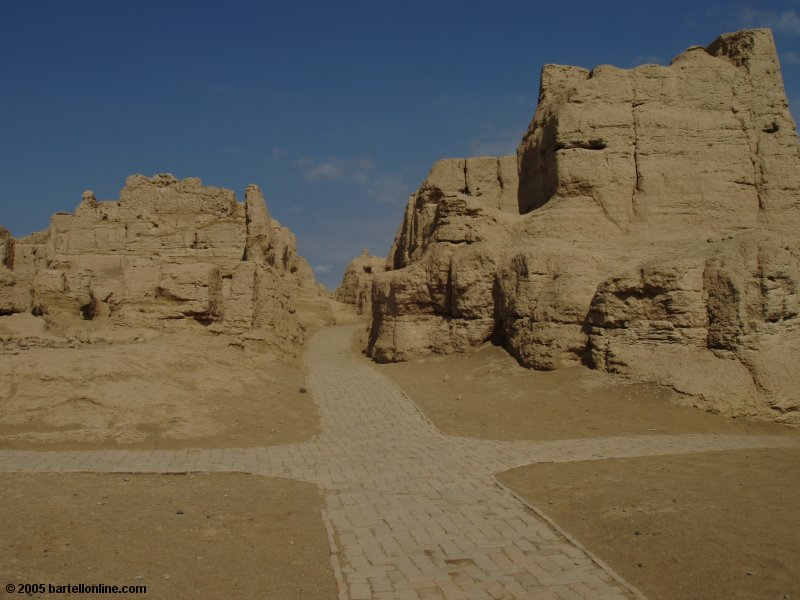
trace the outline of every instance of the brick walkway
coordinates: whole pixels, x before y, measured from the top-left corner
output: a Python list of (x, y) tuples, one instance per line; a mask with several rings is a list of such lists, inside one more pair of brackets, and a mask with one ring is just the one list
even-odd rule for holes
[(559, 462), (797, 445), (794, 438), (771, 436), (684, 435), (633, 436), (540, 442), (498, 442), (443, 435), (426, 419), (400, 389), (349, 350), (353, 327), (337, 327), (319, 331), (308, 349), (309, 387), (319, 409), (323, 433), (310, 442), (264, 448), (158, 451), (85, 451), (63, 452), (0, 451), (0, 472), (243, 472), (304, 480), (320, 485), (326, 497), (325, 515), (341, 599), (479, 599), (500, 598), (605, 600), (644, 597), (527, 505), (494, 482), (493, 473), (533, 462)]

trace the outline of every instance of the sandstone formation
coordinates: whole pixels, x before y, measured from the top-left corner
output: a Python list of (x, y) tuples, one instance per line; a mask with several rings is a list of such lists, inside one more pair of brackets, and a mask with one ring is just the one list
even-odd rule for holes
[(370, 255), (366, 248), (360, 256), (352, 260), (348, 265), (343, 276), (342, 284), (334, 291), (334, 299), (340, 302), (354, 306), (357, 314), (371, 314), (371, 289), (374, 276), (385, 271), (386, 259)]
[(800, 424), (800, 162), (795, 124), (789, 112), (773, 38), (768, 30), (746, 30), (722, 36), (707, 47), (691, 47), (666, 66), (646, 65), (628, 70), (603, 65), (594, 69), (548, 65), (543, 68), (538, 108), (515, 156), (439, 161), (409, 203), (387, 262), (388, 273), (376, 275), (372, 293), (373, 320), (367, 353), (379, 361), (398, 361), (429, 352), (465, 351), (491, 339), (503, 344), (523, 365), (546, 370), (579, 363), (672, 387), (698, 406), (726, 413)]
[(243, 204), (238, 202), (231, 190), (203, 186), (198, 178), (179, 179), (164, 174), (149, 178), (137, 175), (128, 178), (118, 201), (100, 201), (88, 190), (73, 213), (54, 214), (47, 230), (15, 240), (2, 228), (0, 237), (0, 314), (31, 312), (56, 321), (92, 320), (131, 326), (178, 327), (198, 322), (214, 333), (248, 334), (281, 344), (285, 349), (297, 346), (302, 340), (302, 325), (298, 319), (296, 304), (318, 302), (318, 290), (309, 264), (297, 254), (294, 235), (270, 217), (258, 186), (248, 186)]

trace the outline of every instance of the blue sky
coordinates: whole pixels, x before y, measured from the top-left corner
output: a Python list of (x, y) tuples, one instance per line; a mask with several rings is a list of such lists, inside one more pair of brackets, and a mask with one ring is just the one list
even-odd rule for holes
[(664, 63), (690, 45), (711, 43), (720, 33), (753, 26), (773, 27), (794, 114), (800, 116), (800, 3), (784, 1), (739, 3), (657, 2), (406, 1), (402, 3), (336, 2), (85, 1), (0, 0), (0, 222), (18, 236), (45, 228), (52, 212), (73, 210), (85, 189), (94, 189), (99, 199), (115, 199), (129, 174), (170, 172), (179, 177), (198, 176), (207, 184), (235, 189), (240, 200), (248, 182), (261, 185), (272, 214), (296, 233), (300, 252), (309, 259), (321, 281), (334, 288), (347, 262), (364, 248), (385, 256), (401, 219), (404, 203), (439, 158), (512, 153), (535, 110), (540, 66), (546, 63), (631, 66), (645, 62)]

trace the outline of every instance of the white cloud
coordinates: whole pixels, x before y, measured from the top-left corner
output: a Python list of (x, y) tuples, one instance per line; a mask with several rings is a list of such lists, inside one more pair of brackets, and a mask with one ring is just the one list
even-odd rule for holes
[(271, 151), (271, 158), (276, 161), (281, 161), (285, 159), (287, 155), (287, 151), (279, 147), (273, 147)]
[(529, 94), (516, 93), (518, 94), (513, 94), (510, 98), (512, 102), (518, 104), (528, 106), (532, 106), (535, 108), (537, 101), (536, 96)]
[(663, 64), (661, 57), (651, 54), (645, 54), (643, 55), (638, 55), (633, 58), (633, 65), (637, 66), (645, 64)]
[(398, 174), (379, 174), (368, 183), (367, 192), (371, 198), (381, 203), (396, 203), (405, 202), (408, 196), (412, 191), (411, 187), (406, 179), (402, 176)]
[(304, 174), (307, 180), (312, 181), (317, 181), (321, 179), (326, 179), (337, 180), (342, 179), (343, 175), (342, 167), (330, 162), (323, 163), (311, 166), (306, 169)]
[(800, 121), (800, 100), (794, 100), (789, 103), (790, 112), (796, 121)]
[[(288, 163), (300, 171), (302, 177), (308, 182), (314, 184), (329, 181), (334, 181), (353, 184), (363, 189), (363, 193), (370, 199), (383, 203), (404, 203), (415, 187), (405, 175), (395, 172), (378, 171), (373, 160), (364, 157), (356, 158), (329, 157), (323, 160), (305, 156), (292, 159)], [(282, 161), (288, 157), (288, 153), (276, 147), (273, 151), (273, 156), (278, 156)]]
[(793, 35), (800, 35), (800, 15), (794, 10), (788, 10), (780, 13), (773, 11), (744, 6), (739, 9), (738, 19), (740, 24), (744, 26), (749, 26), (768, 27), (778, 32)]
[(781, 58), (783, 63), (787, 65), (795, 65), (800, 64), (800, 55), (793, 51), (789, 51), (781, 54)]
[(301, 168), (306, 181), (315, 182), (326, 180), (351, 180), (362, 184), (367, 181), (369, 173), (373, 170), (374, 166), (371, 160), (363, 158), (355, 159), (345, 159), (332, 157), (320, 162), (310, 158), (304, 157), (296, 160), (295, 165)]
[(311, 183), (330, 181), (350, 182), (362, 187), (370, 198), (382, 203), (403, 203), (413, 188), (404, 176), (396, 173), (378, 172), (372, 160), (367, 158), (348, 158), (330, 157), (324, 160), (319, 160), (308, 157), (300, 157), (293, 161), (294, 166), (300, 169), (305, 180)]
[(214, 85), (208, 87), (206, 91), (213, 95), (228, 95), (234, 92), (231, 87), (227, 85), (222, 84), (218, 84)]
[(328, 264), (329, 265), (317, 265), (313, 267), (313, 271), (318, 274), (323, 274), (328, 273), (332, 271), (332, 265)]
[(469, 141), (469, 145), (471, 152), (474, 156), (502, 156), (515, 154), (518, 145), (521, 139), (521, 132), (516, 129), (508, 129), (498, 130), (491, 128), (486, 128), (483, 134)]
[(696, 16), (691, 14), (684, 15), (684, 23), (687, 28), (692, 29), (701, 29), (701, 25), (700, 21)]
[(447, 106), (451, 104), (451, 98), (447, 94), (443, 93), (439, 93), (430, 99), (431, 104), (438, 107), (442, 107)]

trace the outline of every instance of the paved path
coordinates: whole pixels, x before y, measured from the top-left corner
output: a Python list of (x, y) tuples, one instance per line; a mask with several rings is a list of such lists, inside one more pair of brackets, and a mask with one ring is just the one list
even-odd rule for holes
[(684, 435), (633, 436), (538, 442), (496, 442), (444, 435), (428, 421), (398, 387), (349, 350), (354, 327), (337, 327), (319, 331), (308, 349), (309, 387), (320, 410), (322, 433), (310, 442), (264, 448), (160, 451), (87, 451), (61, 452), (0, 451), (0, 472), (245, 472), (298, 479), (316, 483), (323, 489), (326, 501), (325, 514), (340, 597), (352, 599), (476, 599), (503, 598), (611, 600), (643, 596), (525, 504), (494, 482), (493, 473), (532, 462), (558, 462), (796, 445), (794, 438), (771, 436)]

